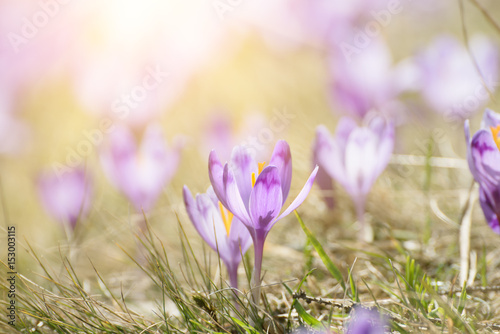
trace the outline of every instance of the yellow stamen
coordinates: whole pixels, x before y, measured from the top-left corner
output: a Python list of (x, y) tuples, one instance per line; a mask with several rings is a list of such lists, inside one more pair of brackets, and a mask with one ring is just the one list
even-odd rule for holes
[(499, 150), (500, 150), (500, 139), (499, 135), (500, 131), (500, 125), (496, 126), (498, 127), (490, 127), (490, 128), (492, 132), (493, 138)]
[[(260, 174), (264, 168), (264, 167), (266, 163), (267, 162), (261, 162), (263, 163), (258, 163), (258, 174)], [(256, 176), (255, 172), (252, 172), (252, 176), (251, 174), (252, 180), (252, 187), (254, 187), (256, 182)]]
[(266, 163), (267, 162), (261, 162), (263, 163), (258, 163), (258, 173), (260, 174), (264, 168), (264, 167)]
[(234, 216), (229, 210), (225, 209), (221, 202), (219, 200), (219, 206), (223, 222), (225, 226), (228, 237), (229, 236), (232, 220)]

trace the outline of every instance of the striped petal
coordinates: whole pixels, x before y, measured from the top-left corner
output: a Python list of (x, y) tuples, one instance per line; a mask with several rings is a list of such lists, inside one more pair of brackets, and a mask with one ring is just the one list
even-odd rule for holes
[(274, 166), (267, 166), (260, 174), (256, 181), (255, 185), (251, 194), (249, 207), (250, 211), (250, 216), (254, 224), (255, 230), (262, 231), (269, 231), (273, 223), (278, 216), (281, 210), (283, 201), (282, 196), (282, 192), (279, 169)]
[(283, 205), (286, 200), (288, 196), (291, 184), (292, 174), (292, 162), (290, 148), (287, 142), (283, 140), (279, 140), (275, 146), (269, 165), (275, 166), (278, 168), (282, 190)]

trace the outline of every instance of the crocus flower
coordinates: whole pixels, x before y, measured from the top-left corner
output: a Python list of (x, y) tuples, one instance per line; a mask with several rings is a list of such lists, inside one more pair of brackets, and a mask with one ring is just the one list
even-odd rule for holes
[(361, 307), (355, 307), (350, 314), (351, 318), (346, 327), (345, 334), (384, 334), (385, 330), (384, 328), (387, 324), (387, 320), (379, 314), (377, 310), (373, 309), (369, 309)]
[(157, 125), (148, 126), (143, 136), (141, 146), (137, 147), (136, 141), (132, 133), (127, 128), (116, 125), (100, 153), (101, 163), (105, 173), (113, 185), (126, 196), (138, 212), (151, 210), (161, 193), (163, 188), (171, 179), (177, 170), (180, 158), (180, 150), (168, 148), (162, 129)]
[(490, 98), (489, 91), (493, 93), (497, 85), (498, 73), (498, 49), (494, 43), (484, 36), (474, 36), (470, 43), (470, 54), (466, 47), (454, 38), (446, 35), (436, 38), (427, 49), (417, 55), (416, 62), (420, 70), (420, 90), (425, 101), (432, 109), (449, 117), (462, 120), (469, 117), (486, 104)]
[[(253, 112), (245, 116), (240, 127), (228, 114), (222, 113), (216, 113), (212, 114), (205, 127), (203, 135), (203, 142), (201, 146), (204, 158), (212, 150), (216, 150), (221, 159), (226, 160), (230, 158), (232, 150), (235, 145), (243, 145), (255, 156), (258, 161), (260, 157), (268, 156), (271, 153), (266, 145), (262, 144), (259, 136), (262, 135), (262, 129), (264, 129), (272, 124), (275, 125), (276, 118), (268, 119), (259, 112)], [(285, 127), (279, 124), (279, 127), (275, 127), (276, 131), (284, 131)]]
[(394, 147), (394, 127), (391, 122), (387, 122), (380, 117), (375, 117), (365, 126), (358, 126), (355, 121), (350, 118), (344, 117), (338, 123), (335, 136), (333, 138), (325, 126), (318, 126), (317, 131), (314, 152), (318, 165), (324, 170), (325, 174), (342, 185), (354, 201), (358, 218), (361, 225), (361, 237), (366, 240), (370, 238), (365, 235), (364, 220), (365, 202), (372, 185), (388, 164)]
[(371, 41), (369, 45), (363, 48), (335, 50), (329, 58), (329, 65), (331, 73), (331, 82), (329, 86), (333, 108), (351, 116), (356, 116), (361, 120), (371, 109), (383, 110), (390, 103), (394, 100), (399, 93), (399, 89), (395, 86), (397, 77), (396, 70), (393, 66), (392, 56), (388, 47), (384, 41), (380, 38)]
[(38, 179), (38, 194), (42, 204), (49, 215), (62, 224), (68, 224), (73, 230), (79, 219), (87, 215), (90, 208), (92, 192), (90, 183), (82, 168), (75, 168), (65, 172), (64, 174), (60, 175), (50, 172), (46, 172), (41, 174)]
[(242, 259), (241, 256), (246, 253), (251, 244), (251, 238), (249, 233), (245, 226), (226, 209), (222, 205), (218, 200), (211, 186), (205, 194), (197, 194), (195, 200), (187, 186), (184, 186), (183, 191), (184, 202), (191, 221), (200, 235), (211, 248), (217, 252), (227, 268), (231, 286), (234, 288), (238, 288), (237, 270)]
[(211, 152), (209, 158), (209, 176), (215, 193), (222, 204), (226, 208), (246, 226), (250, 233), (254, 246), (255, 261), (253, 277), (254, 285), (253, 298), (254, 302), (258, 303), (264, 242), (269, 232), (276, 222), (289, 214), (299, 206), (304, 201), (312, 187), (318, 168), (314, 169), (302, 190), (288, 208), (281, 212), (289, 193), (292, 175), (292, 164), (290, 148), (286, 141), (281, 140), (276, 144), (268, 166), (264, 167), (264, 163), (258, 164), (244, 147), (236, 146), (233, 150), (230, 162), (222, 165), (215, 151)]
[(471, 137), (468, 119), (465, 123), (465, 132), (467, 143), (467, 158), (470, 170), (474, 178), (479, 183), (479, 201), (487, 222), (495, 233), (500, 234), (500, 224), (499, 224), (500, 210), (500, 115), (488, 109), (484, 113), (481, 129)]

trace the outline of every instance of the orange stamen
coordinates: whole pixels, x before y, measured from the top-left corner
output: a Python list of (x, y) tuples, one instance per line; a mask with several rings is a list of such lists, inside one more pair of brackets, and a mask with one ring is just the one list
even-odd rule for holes
[(263, 163), (258, 163), (258, 173), (260, 174), (264, 168), (264, 167), (266, 163), (267, 162), (261, 162)]
[(499, 135), (500, 131), (500, 125), (496, 126), (498, 127), (490, 127), (493, 137), (494, 140), (499, 150), (500, 150), (500, 139)]
[(232, 220), (234, 216), (229, 210), (225, 209), (221, 202), (219, 200), (219, 207), (221, 214), (222, 219), (226, 229), (227, 235), (229, 236)]
[[(263, 163), (258, 163), (258, 174), (260, 174), (264, 168), (264, 167), (266, 163), (267, 162), (261, 162)], [(254, 187), (256, 182), (256, 176), (255, 172), (252, 172), (252, 176), (251, 174), (252, 180), (252, 187)]]

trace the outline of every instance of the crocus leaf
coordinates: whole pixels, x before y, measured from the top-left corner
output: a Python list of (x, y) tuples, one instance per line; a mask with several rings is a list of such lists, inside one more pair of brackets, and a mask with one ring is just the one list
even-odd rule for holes
[(322, 246), (311, 231), (306, 227), (303, 221), (297, 212), (295, 211), (298, 220), (302, 228), (305, 233), (326, 267), (330, 273), (339, 283), (346, 293), (346, 287), (344, 279), (339, 269), (328, 256), (324, 250)]
[(241, 327), (249, 334), (258, 334), (258, 331), (252, 327), (246, 324), (240, 320), (234, 317), (231, 317), (232, 320)]

